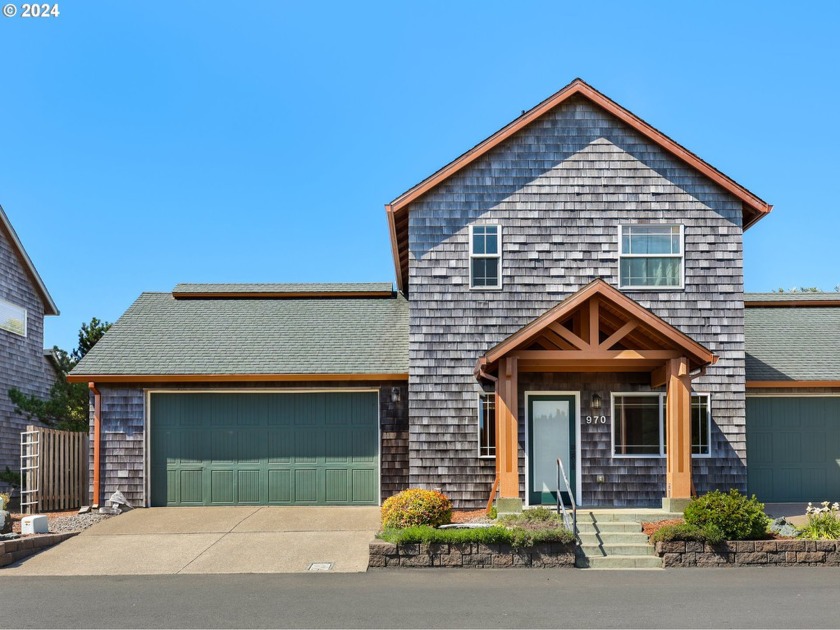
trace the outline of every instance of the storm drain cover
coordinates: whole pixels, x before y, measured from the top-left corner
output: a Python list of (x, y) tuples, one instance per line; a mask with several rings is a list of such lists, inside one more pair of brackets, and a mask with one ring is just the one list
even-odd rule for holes
[(333, 563), (329, 562), (316, 562), (309, 565), (309, 571), (328, 571), (332, 569)]

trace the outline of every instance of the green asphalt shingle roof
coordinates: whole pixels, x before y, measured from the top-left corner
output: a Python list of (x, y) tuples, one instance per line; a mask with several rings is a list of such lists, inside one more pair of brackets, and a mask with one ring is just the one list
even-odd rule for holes
[(392, 283), (244, 283), (240, 284), (224, 283), (199, 284), (195, 283), (180, 283), (173, 289), (173, 293), (292, 293), (347, 293), (370, 292), (389, 292), (393, 290)]
[(402, 295), (375, 298), (219, 299), (175, 299), (170, 293), (143, 293), (73, 370), (72, 375), (182, 375), (241, 374), (399, 374), (408, 373), (408, 303)]
[[(820, 381), (840, 380), (840, 307), (832, 306), (783, 307), (748, 307), (745, 312), (746, 375), (748, 381), (783, 381), (787, 380)], [(793, 300), (815, 302), (840, 299), (837, 293), (800, 294), (745, 294), (745, 301), (775, 301), (780, 302)]]

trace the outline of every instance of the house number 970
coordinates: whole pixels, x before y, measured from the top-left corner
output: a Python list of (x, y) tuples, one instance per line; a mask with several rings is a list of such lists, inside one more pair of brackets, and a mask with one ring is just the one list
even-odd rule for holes
[(606, 424), (606, 416), (603, 415), (599, 416), (590, 416), (592, 415), (586, 417), (586, 424)]

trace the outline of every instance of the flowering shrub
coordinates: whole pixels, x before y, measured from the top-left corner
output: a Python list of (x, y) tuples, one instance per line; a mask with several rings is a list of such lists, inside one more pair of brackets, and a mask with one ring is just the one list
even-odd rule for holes
[(433, 527), (450, 523), (452, 514), (452, 503), (446, 495), (436, 491), (415, 488), (403, 491), (389, 498), (383, 503), (381, 511), (383, 529), (404, 528), (423, 525), (428, 525)]
[(827, 501), (821, 502), (821, 507), (815, 507), (809, 502), (806, 511), (808, 518), (808, 523), (800, 532), (800, 537), (814, 540), (821, 539), (830, 539), (828, 540), (840, 539), (840, 503), (836, 502), (831, 504)]
[(684, 516), (686, 524), (701, 528), (709, 540), (727, 540), (731, 541), (760, 539), (766, 537), (768, 520), (764, 512), (764, 506), (754, 496), (750, 498), (741, 494), (733, 488), (727, 494), (716, 490), (692, 500), (686, 508)]

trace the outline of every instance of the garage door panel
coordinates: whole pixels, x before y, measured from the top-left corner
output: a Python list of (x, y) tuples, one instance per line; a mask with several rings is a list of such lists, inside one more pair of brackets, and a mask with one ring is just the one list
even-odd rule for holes
[(297, 503), (315, 503), (318, 499), (318, 469), (298, 469), (294, 470), (293, 478), (294, 482), (293, 493), (293, 500)]
[(349, 481), (348, 469), (328, 469), (324, 470), (325, 480), (325, 501), (328, 503), (344, 503), (348, 501), (349, 495), (348, 485)]
[[(840, 428), (840, 397), (748, 397), (747, 402), (747, 457), (748, 489), (764, 502), (799, 502), (831, 500), (840, 493)], [(768, 453), (768, 443), (773, 446)]]
[(236, 431), (228, 429), (224, 430), (215, 429), (210, 431), (211, 441), (211, 446), (209, 459), (215, 462), (234, 463), (237, 458), (237, 447), (239, 435)]
[(292, 502), (291, 481), (291, 470), (287, 469), (276, 469), (268, 471), (268, 500), (269, 504), (288, 504)]
[(260, 470), (240, 470), (235, 471), (237, 472), (236, 482), (237, 486), (237, 503), (244, 504), (259, 504), (261, 501), (261, 475)]
[(294, 446), (292, 438), (293, 432), (287, 429), (282, 430), (278, 429), (272, 429), (268, 434), (269, 455), (268, 459), (269, 463), (291, 463), (294, 450)]
[(361, 469), (351, 471), (351, 485), (352, 501), (359, 504), (372, 503), (376, 502), (376, 471)]
[(376, 504), (378, 500), (378, 397), (376, 393), (343, 392), (339, 393), (315, 392), (311, 393), (206, 393), (171, 394), (154, 392), (151, 396), (151, 484), (153, 505), (317, 504)]

